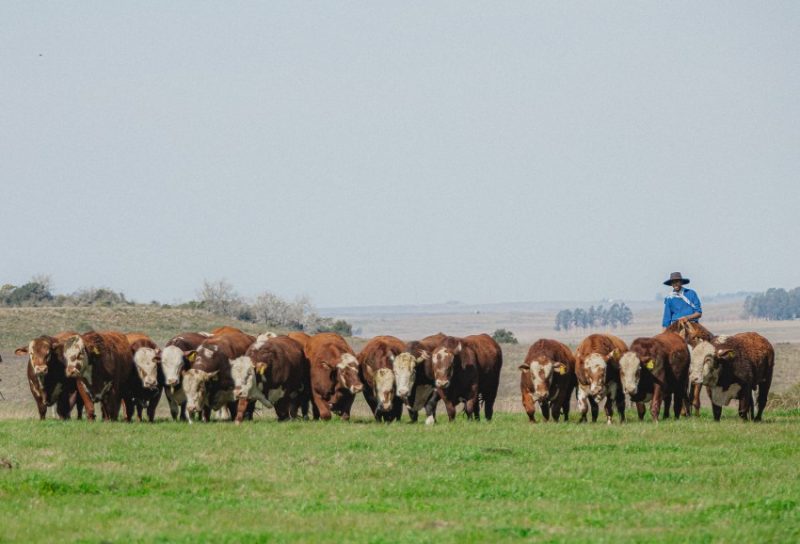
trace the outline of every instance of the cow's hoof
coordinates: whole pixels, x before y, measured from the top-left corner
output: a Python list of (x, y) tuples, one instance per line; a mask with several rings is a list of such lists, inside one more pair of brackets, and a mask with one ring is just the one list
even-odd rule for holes
[(426, 418), (425, 424), (427, 425), (431, 425), (435, 424), (435, 420), (434, 416), (431, 415)]

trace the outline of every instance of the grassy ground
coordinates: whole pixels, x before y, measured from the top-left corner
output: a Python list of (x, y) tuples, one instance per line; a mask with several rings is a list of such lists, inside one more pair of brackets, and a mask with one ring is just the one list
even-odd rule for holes
[[(743, 424), (729, 410), (720, 424), (707, 417), (687, 421), (620, 425), (528, 424), (522, 414), (500, 414), (493, 422), (440, 424), (433, 428), (402, 423), (388, 426), (362, 421), (321, 423), (260, 421), (238, 427), (223, 423), (191, 426), (162, 421), (153, 425), (45, 421), (0, 421), (0, 541), (164, 541), (465, 542), (508, 541), (526, 537), (540, 541), (798, 541), (800, 537), (800, 447), (800, 411), (771, 412), (763, 424)], [(1, 468), (6, 458), (14, 468)]]

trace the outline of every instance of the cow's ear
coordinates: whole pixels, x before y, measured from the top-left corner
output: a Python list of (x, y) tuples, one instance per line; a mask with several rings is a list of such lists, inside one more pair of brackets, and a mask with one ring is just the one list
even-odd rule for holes
[(25, 347), (21, 347), (16, 349), (14, 353), (18, 356), (27, 355), (28, 353), (28, 348), (26, 345)]
[(530, 371), (530, 368), (528, 364), (524, 363), (520, 365), (519, 365), (518, 369), (522, 371), (522, 372), (526, 372)]
[(428, 357), (420, 356), (421, 357), (417, 357), (415, 360), (416, 365), (422, 364), (425, 361), (429, 359), (429, 355)]
[(431, 354), (426, 350), (421, 350), (419, 353), (419, 357), (417, 358), (417, 362), (418, 364), (426, 360), (431, 360)]
[(208, 373), (208, 380), (216, 380), (218, 376), (219, 372), (219, 370), (215, 371)]
[(364, 371), (365, 375), (371, 379), (374, 377), (374, 371), (370, 365), (366, 364), (364, 366)]
[(389, 361), (392, 363), (394, 363), (395, 359), (396, 358), (394, 354), (390, 354), (389, 357)]
[(721, 359), (728, 360), (735, 358), (735, 353), (733, 349), (729, 348), (722, 348), (717, 350), (716, 357)]
[(184, 356), (190, 363), (194, 363), (196, 359), (197, 354), (196, 350), (192, 350), (188, 351), (184, 351)]
[(608, 361), (612, 359), (616, 359), (619, 357), (620, 353), (619, 349), (615, 348), (606, 356), (606, 361)]
[(322, 367), (328, 369), (328, 370), (332, 370), (332, 367), (327, 362), (323, 361), (322, 360), (321, 365)]
[(459, 354), (462, 350), (462, 345), (460, 341), (453, 352), (454, 354), (455, 355)]

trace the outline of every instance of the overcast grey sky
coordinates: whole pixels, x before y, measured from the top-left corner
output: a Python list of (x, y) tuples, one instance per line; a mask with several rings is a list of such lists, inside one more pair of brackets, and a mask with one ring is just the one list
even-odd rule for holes
[(0, 282), (23, 283), (35, 273), (51, 273), (59, 293), (87, 286), (109, 286), (139, 301), (192, 299), (204, 279), (226, 278), (245, 296), (268, 289), (288, 297), (307, 292), (319, 306), (529, 300), (651, 299), (670, 272), (680, 269), (702, 294), (800, 285), (800, 31), (800, 2), (100, 2), (0, 2), (0, 182), (2, 190)]

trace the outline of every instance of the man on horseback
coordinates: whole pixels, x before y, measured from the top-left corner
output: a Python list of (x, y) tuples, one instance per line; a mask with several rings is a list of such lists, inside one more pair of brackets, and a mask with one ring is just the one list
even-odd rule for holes
[(684, 287), (691, 281), (687, 278), (683, 278), (680, 272), (673, 272), (668, 280), (664, 281), (664, 285), (672, 286), (673, 290), (664, 300), (664, 312), (662, 321), (662, 325), (665, 329), (673, 323), (678, 322), (684, 323), (688, 321), (697, 322), (702, 315), (702, 310), (700, 300), (695, 291)]

